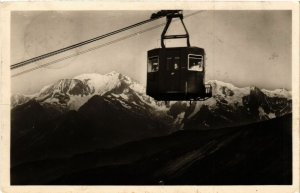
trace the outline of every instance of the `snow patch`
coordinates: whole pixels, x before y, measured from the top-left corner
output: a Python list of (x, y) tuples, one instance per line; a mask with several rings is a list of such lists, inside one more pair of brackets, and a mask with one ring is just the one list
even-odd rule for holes
[(119, 101), (122, 106), (128, 109), (131, 109), (132, 107), (125, 103), (126, 102), (120, 101)]
[(269, 119), (271, 119), (276, 118), (276, 117), (275, 113), (269, 113), (268, 115)]
[(117, 94), (111, 93), (111, 95), (117, 98), (119, 98), (119, 95)]
[(123, 93), (118, 96), (121, 96), (123, 99), (128, 100), (129, 98), (129, 97)]
[(180, 129), (182, 129), (184, 125), (185, 124), (182, 124), (183, 119), (184, 121), (185, 112), (180, 112), (182, 113), (178, 114), (174, 122), (176, 124), (180, 125)]
[(267, 115), (262, 107), (259, 107), (258, 109), (259, 113), (259, 117), (262, 118), (266, 116)]
[(49, 98), (44, 101), (42, 102), (45, 103), (57, 103), (58, 104), (59, 103), (59, 99), (55, 98)]
[(267, 114), (262, 107), (259, 107), (258, 109), (259, 113), (259, 117), (261, 118), (265, 118), (268, 117), (266, 118), (271, 119), (276, 118), (276, 117), (275, 113), (269, 113)]

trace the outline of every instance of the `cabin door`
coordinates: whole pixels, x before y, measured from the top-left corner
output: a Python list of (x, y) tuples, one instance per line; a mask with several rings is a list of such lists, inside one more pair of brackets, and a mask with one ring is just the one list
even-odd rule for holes
[(181, 61), (179, 56), (174, 56), (172, 57), (167, 57), (166, 66), (166, 71), (165, 75), (166, 81), (166, 89), (167, 93), (175, 93), (180, 91), (180, 77)]

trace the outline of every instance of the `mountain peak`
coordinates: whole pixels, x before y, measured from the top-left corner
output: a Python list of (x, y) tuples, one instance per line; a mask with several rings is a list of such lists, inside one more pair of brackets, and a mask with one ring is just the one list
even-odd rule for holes
[(107, 73), (103, 75), (104, 74), (94, 73), (87, 73), (79, 75), (74, 77), (73, 79), (76, 79), (84, 81), (92, 80), (96, 80), (113, 79), (124, 79), (122, 78), (131, 79), (128, 77), (127, 76), (115, 71), (110, 71), (112, 72)]

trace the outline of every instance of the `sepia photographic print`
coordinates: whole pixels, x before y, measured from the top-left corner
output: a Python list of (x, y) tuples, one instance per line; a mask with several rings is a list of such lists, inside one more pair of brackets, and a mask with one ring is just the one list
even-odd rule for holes
[(240, 188), (247, 192), (299, 192), (299, 14), (298, 3), (234, 3), (164, 2), (98, 3), (94, 2), (80, 3), (26, 3), (1, 4), (3, 31), (1, 49), (1, 88), (1, 147), (3, 151), (1, 172), (3, 192), (79, 192), (83, 191), (96, 192), (231, 192)]

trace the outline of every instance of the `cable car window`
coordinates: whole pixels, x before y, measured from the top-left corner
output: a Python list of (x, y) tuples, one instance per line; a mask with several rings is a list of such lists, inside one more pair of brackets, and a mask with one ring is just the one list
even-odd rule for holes
[(204, 66), (203, 60), (203, 56), (201, 55), (189, 55), (188, 60), (189, 60), (188, 63), (188, 70), (193, 71), (203, 71), (203, 64)]
[(148, 59), (148, 72), (157, 72), (159, 69), (159, 60), (158, 56), (154, 56), (149, 58)]

